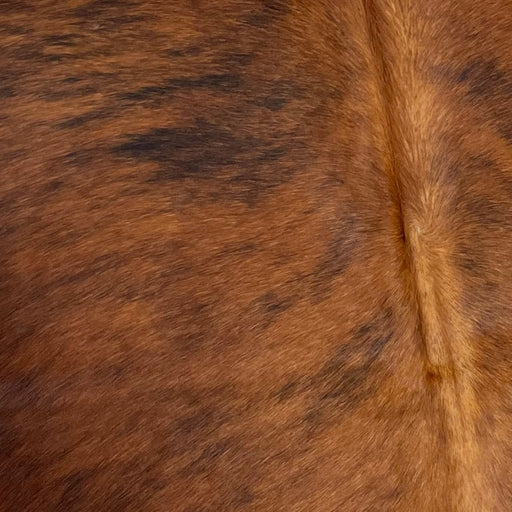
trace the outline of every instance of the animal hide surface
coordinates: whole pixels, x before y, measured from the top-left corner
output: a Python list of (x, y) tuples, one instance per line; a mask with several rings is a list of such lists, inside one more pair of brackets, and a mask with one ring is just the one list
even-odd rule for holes
[(512, 508), (512, 0), (0, 0), (0, 512), (509, 512)]

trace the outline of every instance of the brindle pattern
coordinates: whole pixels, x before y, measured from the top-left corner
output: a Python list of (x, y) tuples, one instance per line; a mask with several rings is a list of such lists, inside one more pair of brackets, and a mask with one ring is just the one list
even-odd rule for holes
[(511, 0), (413, 2), (409, 0), (0, 0), (0, 153), (4, 173), (0, 188), (0, 511), (142, 511), (152, 512), (273, 511), (438, 511), (469, 512), (506, 511), (512, 509), (512, 149)]

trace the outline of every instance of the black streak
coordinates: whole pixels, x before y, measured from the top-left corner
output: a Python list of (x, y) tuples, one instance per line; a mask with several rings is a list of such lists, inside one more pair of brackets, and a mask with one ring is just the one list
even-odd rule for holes
[[(133, 135), (130, 140), (114, 148), (114, 152), (121, 156), (142, 160), (158, 162), (166, 167), (154, 177), (159, 180), (173, 180), (196, 176), (217, 170), (222, 167), (233, 165), (253, 151), (255, 152), (254, 159), (262, 157), (261, 150), (263, 143), (253, 137), (237, 135), (231, 131), (200, 120), (195, 126), (180, 128), (157, 128), (143, 134)], [(278, 158), (279, 154), (274, 154), (272, 158)]]
[(230, 92), (238, 89), (241, 82), (240, 76), (235, 74), (209, 74), (194, 78), (179, 78), (171, 79), (161, 85), (147, 86), (141, 88), (137, 90), (121, 94), (119, 98), (126, 101), (142, 101), (164, 96), (169, 96), (179, 91), (188, 92), (198, 89), (209, 89)]
[(342, 345), (336, 352), (332, 359), (328, 361), (315, 379), (319, 384), (326, 387), (321, 399), (337, 399), (342, 398), (342, 405), (351, 406), (358, 403), (361, 399), (370, 394), (367, 382), (375, 363), (385, 347), (392, 337), (392, 318), (390, 309), (385, 309), (376, 315), (372, 321), (359, 327), (354, 333), (352, 342)]

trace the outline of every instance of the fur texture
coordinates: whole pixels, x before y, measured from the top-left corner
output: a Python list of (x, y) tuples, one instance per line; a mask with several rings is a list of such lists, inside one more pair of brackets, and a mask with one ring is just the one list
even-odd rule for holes
[(1, 511), (288, 512), (503, 512), (512, 510), (512, 4), (511, 0), (183, 0), (0, 0), (0, 368), (0, 507)]

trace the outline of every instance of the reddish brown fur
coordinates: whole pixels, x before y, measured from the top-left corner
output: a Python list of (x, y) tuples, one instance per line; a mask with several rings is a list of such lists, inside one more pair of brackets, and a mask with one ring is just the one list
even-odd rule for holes
[(512, 3), (508, 0), (414, 2), (410, 0), (0, 0), (0, 154), (2, 162), (0, 248), (0, 507), (1, 511), (290, 512), (374, 511), (487, 512), (512, 510), (512, 57)]

